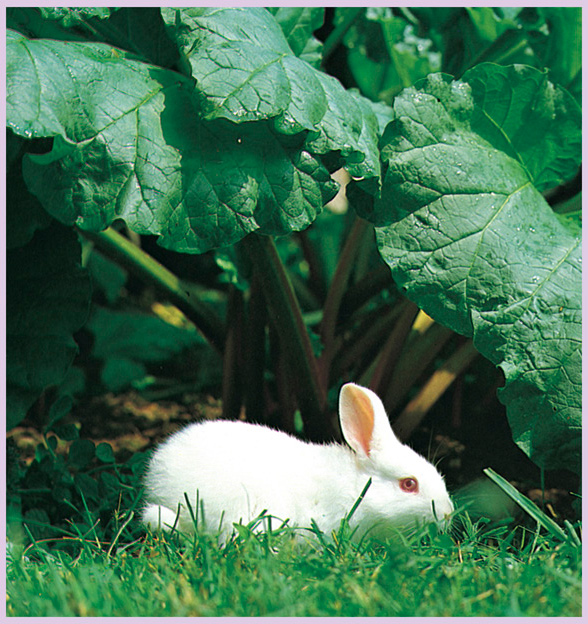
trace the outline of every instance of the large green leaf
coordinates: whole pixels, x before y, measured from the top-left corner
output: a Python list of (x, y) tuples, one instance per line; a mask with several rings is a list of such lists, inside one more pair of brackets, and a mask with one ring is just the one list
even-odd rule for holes
[(39, 198), (47, 211), (62, 222), (93, 230), (105, 229), (115, 218), (123, 218), (134, 231), (160, 235), (162, 244), (178, 251), (201, 252), (213, 247), (225, 246), (260, 228), (266, 234), (281, 234), (306, 227), (337, 190), (327, 171), (317, 158), (304, 149), (304, 135), (279, 136), (264, 122), (239, 126), (223, 120), (212, 123), (198, 121), (190, 82), (174, 73), (123, 58), (105, 45), (38, 40), (32, 42), (15, 33), (9, 33), (7, 119), (14, 132), (27, 136), (55, 136), (53, 150), (48, 154), (27, 156), (24, 165), (25, 178), (31, 191)]
[[(347, 61), (354, 80), (363, 94), (373, 100), (383, 100), (390, 102), (400, 90), (413, 84), (417, 80), (440, 68), (440, 54), (433, 49), (431, 40), (419, 38), (414, 31), (414, 26), (402, 17), (395, 16), (389, 7), (369, 7), (357, 17), (343, 39), (347, 49)], [(335, 24), (341, 23), (347, 18), (348, 12), (356, 10), (345, 7), (338, 7), (335, 14)]]
[(325, 9), (319, 6), (306, 7), (269, 7), (268, 11), (273, 15), (280, 26), (292, 51), (300, 58), (304, 60), (314, 67), (319, 68), (322, 58), (322, 43), (314, 37), (313, 33), (323, 25)]
[[(327, 169), (346, 161), (349, 173), (374, 185), (379, 178), (379, 161), (377, 149), (378, 122), (369, 104), (358, 95), (345, 92), (337, 81), (327, 76), (320, 77), (323, 97), (330, 102), (313, 131), (282, 134), (272, 119), (238, 124), (225, 119), (202, 121), (192, 81), (176, 73), (125, 58), (123, 53), (106, 45), (28, 39), (10, 30), (7, 36), (7, 123), (14, 132), (25, 137), (55, 137), (51, 153), (26, 156), (23, 170), (28, 187), (53, 217), (88, 230), (102, 230), (120, 217), (136, 232), (161, 236), (160, 243), (177, 251), (200, 252), (234, 243), (252, 231), (277, 235), (306, 228), (337, 191)], [(315, 82), (304, 83), (302, 73), (296, 97), (302, 111), (306, 95), (311, 100)], [(317, 77), (320, 73), (290, 54), (297, 71)], [(236, 70), (230, 74), (240, 80), (243, 73)], [(273, 20), (267, 10), (262, 14)]]
[(22, 175), (22, 162), (28, 142), (24, 139), (8, 131), (6, 144), (7, 152), (7, 178), (10, 182), (6, 189), (6, 243), (8, 249), (22, 246), (29, 242), (37, 229), (42, 229), (48, 226), (52, 220), (50, 216), (43, 208), (37, 199), (29, 192)]
[(220, 359), (207, 348), (207, 344), (195, 329), (179, 327), (166, 322), (158, 317), (132, 311), (114, 311), (95, 305), (86, 327), (94, 336), (92, 351), (92, 357), (103, 361), (101, 376), (103, 383), (109, 390), (119, 391), (147, 374), (147, 363), (163, 363), (185, 350), (200, 351), (194, 360), (199, 366), (195, 369), (190, 369), (190, 377), (194, 384), (199, 380), (219, 372)]
[[(482, 60), (490, 60), (498, 62), (532, 62), (528, 57), (525, 61), (511, 58), (513, 54), (523, 58), (527, 56), (521, 31), (520, 37), (516, 35), (517, 30), (521, 30), (515, 19), (517, 14), (522, 9), (508, 9), (504, 10), (490, 7), (419, 7), (412, 10), (421, 23), (420, 27), (435, 41), (443, 59), (441, 70), (459, 76), (466, 70)], [(489, 58), (484, 56), (490, 54)]]
[(536, 11), (541, 19), (537, 20), (536, 29), (530, 33), (530, 43), (536, 54), (544, 66), (549, 68), (551, 72), (550, 76), (552, 81), (561, 85), (572, 91), (578, 102), (581, 102), (581, 85), (582, 53), (582, 6), (537, 7)]
[(548, 82), (543, 73), (531, 68), (481, 65), (466, 73), (460, 82), (443, 75), (432, 75), (417, 88), (406, 89), (394, 102), (395, 117), (382, 138), (382, 152), (386, 167), (381, 198), (365, 214), (381, 225), (376, 232), (380, 252), (392, 270), (395, 279), (418, 305), (440, 322), (465, 335), (472, 336), (479, 351), (503, 369), (507, 381), (499, 396), (506, 406), (515, 441), (539, 466), (579, 470), (581, 413), (581, 240), (558, 220), (538, 190), (570, 177), (580, 160), (580, 114), (571, 96)]
[(169, 39), (158, 7), (128, 7), (112, 9), (101, 7), (67, 7), (51, 8), (17, 7), (7, 9), (7, 27), (17, 31), (28, 37), (72, 41), (95, 42), (106, 43), (129, 52), (138, 60), (146, 61), (162, 67), (175, 67), (179, 59), (179, 53), (176, 45)]
[(166, 322), (160, 318), (142, 313), (113, 311), (95, 305), (86, 327), (94, 334), (92, 355), (98, 359), (121, 358), (142, 362), (163, 362), (185, 349), (205, 344), (202, 338), (194, 328), (181, 328)]
[(201, 95), (204, 115), (208, 119), (224, 118), (238, 123), (273, 118), (279, 133), (295, 133), (305, 130), (317, 135), (306, 143), (312, 153), (342, 152), (351, 176), (361, 178), (378, 176), (379, 171), (375, 126), (371, 119), (366, 123), (364, 107), (358, 103), (359, 96), (345, 90), (338, 81), (306, 63), (293, 53), (279, 25), (270, 12), (262, 8), (162, 8), (163, 18), (189, 61), (197, 92)]
[(422, 7), (410, 9), (419, 21), (419, 29), (432, 38), (442, 52), (443, 62), (442, 70), (457, 76), (477, 63), (492, 62), (504, 65), (519, 63), (550, 70), (550, 81), (566, 88), (581, 103), (582, 21), (582, 8), (578, 6), (566, 7), (503, 7), (498, 8), (482, 7), (454, 7), (450, 8)]
[(71, 335), (84, 324), (88, 313), (91, 287), (87, 274), (80, 267), (80, 247), (75, 232), (56, 223), (36, 233), (27, 245), (8, 251), (7, 256), (7, 427), (11, 428), (20, 422), (32, 404), (47, 387), (59, 384), (64, 378), (78, 348)]
[(104, 7), (83, 7), (73, 8), (59, 7), (55, 8), (47, 7), (35, 7), (14, 6), (6, 8), (6, 28), (17, 30), (26, 36), (60, 39), (83, 40), (89, 32), (96, 33), (96, 28), (87, 28), (87, 22), (106, 20), (112, 12), (117, 10)]
[(38, 9), (44, 18), (58, 21), (65, 27), (77, 26), (84, 23), (88, 20), (95, 17), (101, 19), (106, 19), (110, 16), (112, 12), (118, 10), (104, 7), (80, 7), (76, 8), (60, 7), (56, 8), (52, 7)]
[[(321, 92), (318, 73), (293, 54), (279, 25), (266, 9), (258, 8), (207, 8), (194, 7), (184, 9), (162, 8), (162, 16), (189, 61), (193, 75), (197, 82), (197, 91), (202, 94), (205, 115), (212, 119), (222, 117), (238, 122), (276, 117), (287, 112), (287, 118), (298, 129), (310, 129), (321, 120), (328, 106), (325, 95)], [(300, 93), (304, 92), (304, 80), (310, 81), (309, 98), (300, 101)]]
[(581, 111), (571, 96), (563, 89), (552, 84), (547, 78), (547, 73), (524, 66), (515, 65), (504, 67), (483, 63), (464, 75), (464, 80), (471, 86), (473, 100), (476, 104), (471, 122), (476, 132), (498, 149), (505, 152), (526, 169), (530, 180), (537, 189), (541, 191), (554, 187), (574, 176), (578, 169), (581, 153)]

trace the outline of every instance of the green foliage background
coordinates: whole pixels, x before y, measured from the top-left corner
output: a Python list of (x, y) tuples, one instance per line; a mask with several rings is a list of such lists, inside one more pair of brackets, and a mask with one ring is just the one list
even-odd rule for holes
[[(95, 336), (93, 357), (105, 361), (101, 381), (116, 389), (146, 374), (146, 363), (195, 348), (204, 363), (214, 361), (204, 339), (192, 330), (171, 329), (151, 318), (108, 309), (127, 276), (80, 239), (116, 245), (98, 233), (113, 225), (136, 235), (154, 235), (161, 247), (190, 256), (193, 275), (211, 275), (207, 251), (216, 250), (215, 276), (235, 285), (228, 300), (196, 280), (178, 279), (167, 268), (151, 265), (144, 271), (191, 312), (207, 341), (222, 351), (225, 381), (239, 366), (227, 356), (247, 288), (258, 317), (282, 315), (291, 332), (287, 353), (307, 434), (319, 428), (328, 392), (338, 383), (334, 331), (347, 277), (362, 253), (360, 230), (354, 230), (339, 274), (334, 261), (347, 224), (321, 212), (339, 188), (330, 175), (342, 167), (350, 174), (348, 220), (357, 214), (375, 226), (377, 246), (400, 291), (440, 324), (473, 339), (474, 348), (503, 370), (507, 382), (500, 392), (516, 443), (541, 467), (579, 470), (581, 414), (581, 223), (578, 203), (552, 200), (576, 176), (581, 160), (581, 12), (578, 8), (494, 9), (488, 8), (336, 9), (331, 34), (322, 44), (315, 34), (325, 20), (323, 7), (275, 8), (50, 9), (10, 8), (7, 14), (7, 162), (9, 171), (7, 213), (7, 428), (18, 425), (39, 396), (51, 389), (58, 402), (81, 391), (70, 370), (77, 348), (74, 336), (83, 326)], [(315, 222), (320, 227), (317, 244), (329, 280), (337, 286), (324, 301), (322, 326), (307, 315), (305, 324), (288, 296), (289, 280), (298, 280), (297, 296), (314, 301), (303, 285), (309, 271), (284, 239), (275, 254), (268, 239), (302, 231)], [(291, 277), (260, 283), (255, 270), (285, 265)], [(270, 310), (264, 312), (257, 292), (272, 287), (283, 294), (283, 300), (264, 292)], [(107, 300), (90, 313), (92, 290)], [(56, 403), (54, 423), (67, 412), (67, 405)], [(57, 462), (51, 450), (37, 461)]]

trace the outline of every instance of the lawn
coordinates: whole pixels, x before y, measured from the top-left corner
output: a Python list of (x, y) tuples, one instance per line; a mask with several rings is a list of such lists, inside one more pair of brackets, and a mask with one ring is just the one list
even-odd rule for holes
[(384, 543), (373, 540), (355, 544), (343, 530), (331, 537), (308, 531), (302, 540), (296, 540), (289, 529), (257, 534), (244, 527), (223, 547), (208, 535), (162, 537), (151, 535), (107, 553), (92, 541), (77, 540), (80, 553), (75, 558), (60, 551), (45, 551), (41, 544), (28, 550), (26, 558), (15, 554), (7, 569), (7, 615), (12, 616), (159, 616), (280, 616), (284, 617), (349, 616), (581, 616), (581, 549), (574, 531), (563, 542), (548, 534), (480, 521), (475, 524), (463, 513), (450, 534), (439, 532), (431, 525), (410, 536), (400, 535)]

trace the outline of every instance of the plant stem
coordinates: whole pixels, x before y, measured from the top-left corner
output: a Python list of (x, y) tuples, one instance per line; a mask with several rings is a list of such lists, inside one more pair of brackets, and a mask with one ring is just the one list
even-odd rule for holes
[(92, 232), (78, 229), (79, 233), (93, 243), (105, 255), (136, 276), (155, 287), (183, 312), (196, 326), (207, 340), (220, 354), (224, 351), (225, 333), (222, 321), (213, 310), (199, 300), (194, 285), (190, 282), (179, 278), (126, 238), (111, 228), (101, 232)]
[(376, 269), (364, 274), (359, 281), (355, 282), (347, 288), (342, 300), (340, 308), (340, 314), (346, 318), (358, 310), (372, 298), (379, 294), (386, 288), (393, 286), (393, 282), (390, 269), (387, 265), (381, 265)]
[(468, 339), (429, 379), (414, 398), (409, 402), (393, 425), (394, 430), (400, 440), (406, 440), (420, 423), (430, 408), (442, 395), (456, 378), (460, 374), (464, 371), (479, 354), (475, 348), (472, 340)]
[(242, 349), (244, 317), (244, 308), (243, 293), (234, 286), (230, 286), (227, 315), (226, 340), (223, 361), (223, 373), (222, 394), (223, 418), (229, 420), (236, 420), (239, 415), (243, 400), (243, 380), (244, 370), (242, 354)]
[[(366, 385), (371, 375), (371, 364), (377, 355), (378, 345), (383, 344), (400, 315), (400, 306), (386, 306), (365, 314), (355, 329), (351, 332), (351, 336), (344, 341), (335, 354), (330, 374), (332, 378), (337, 378), (344, 374), (349, 369), (353, 368), (356, 377), (362, 385)], [(363, 372), (365, 368), (370, 369), (366, 376)], [(368, 366), (364, 365), (367, 358)]]
[(324, 349), (319, 360), (320, 381), (325, 390), (328, 385), (330, 368), (335, 348), (335, 333), (341, 302), (345, 292), (354, 261), (361, 246), (365, 235), (368, 231), (368, 222), (358, 217), (354, 222), (343, 249), (325, 301), (320, 329), (321, 337)]
[(393, 410), (399, 405), (410, 389), (417, 381), (428, 365), (430, 365), (444, 345), (455, 335), (453, 331), (435, 322), (427, 330), (413, 338), (400, 355), (397, 364), (385, 384), (386, 392), (384, 396), (387, 409)]
[(247, 420), (251, 422), (263, 422), (264, 408), (264, 375), (265, 365), (267, 313), (265, 301), (259, 281), (259, 277), (255, 272), (252, 277), (246, 324), (246, 331), (243, 338), (245, 346), (244, 357), (246, 364), (244, 372), (244, 389)]
[(318, 383), (318, 368), (308, 333), (304, 324), (300, 308), (288, 276), (281, 261), (273, 240), (269, 237), (252, 234), (245, 238), (242, 243), (250, 257), (257, 273), (274, 325), (279, 332), (283, 350), (288, 362), (296, 396), (303, 420), (306, 433), (310, 439), (318, 441), (332, 438), (334, 432), (331, 424), (326, 417), (326, 392)]
[(382, 397), (385, 397), (385, 391), (389, 385), (389, 381), (393, 373), (414, 321), (419, 311), (418, 307), (413, 303), (405, 299), (398, 304), (402, 307), (402, 312), (392, 331), (390, 333), (385, 342), (370, 380), (370, 388)]
[(309, 278), (308, 282), (312, 287), (313, 295), (323, 303), (326, 292), (324, 268), (318, 257), (317, 253), (309, 239), (307, 230), (304, 230), (297, 233), (297, 238), (300, 243), (303, 255), (309, 267)]
[(344, 16), (342, 21), (329, 35), (323, 45), (323, 65), (339, 44), (353, 23), (361, 14), (365, 9), (365, 7), (354, 7), (352, 8), (347, 8), (343, 14)]
[(273, 321), (271, 322), (269, 335), (270, 339), (270, 348), (271, 368), (274, 372), (275, 393), (279, 414), (272, 413), (275, 409), (270, 411), (268, 421), (270, 422), (279, 422), (279, 428), (289, 433), (295, 433), (295, 414), (298, 407), (294, 389), (293, 390), (288, 362), (280, 336), (278, 329)]

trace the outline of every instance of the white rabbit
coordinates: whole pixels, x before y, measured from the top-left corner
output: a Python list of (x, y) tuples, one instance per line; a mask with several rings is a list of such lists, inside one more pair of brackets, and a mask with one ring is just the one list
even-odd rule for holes
[(348, 445), (306, 443), (285, 433), (263, 426), (231, 421), (209, 421), (193, 424), (174, 434), (157, 449), (150, 462), (145, 479), (147, 505), (143, 511), (142, 521), (152, 528), (168, 530), (175, 525), (182, 531), (193, 531), (194, 523), (185, 503), (185, 492), (195, 515), (198, 501), (203, 506), (206, 529), (218, 532), (223, 541), (232, 533), (234, 523), (248, 523), (264, 511), (296, 527), (310, 528), (312, 518), (322, 531), (329, 534), (340, 526), (340, 521), (351, 509), (369, 480), (371, 484), (349, 523), (359, 528), (355, 535), (371, 530), (382, 536), (393, 527), (402, 527), (418, 521), (436, 521), (445, 524), (454, 509), (443, 480), (432, 464), (395, 437), (381, 401), (371, 390), (349, 383), (342, 387), (339, 399), (339, 415), (342, 432)]

